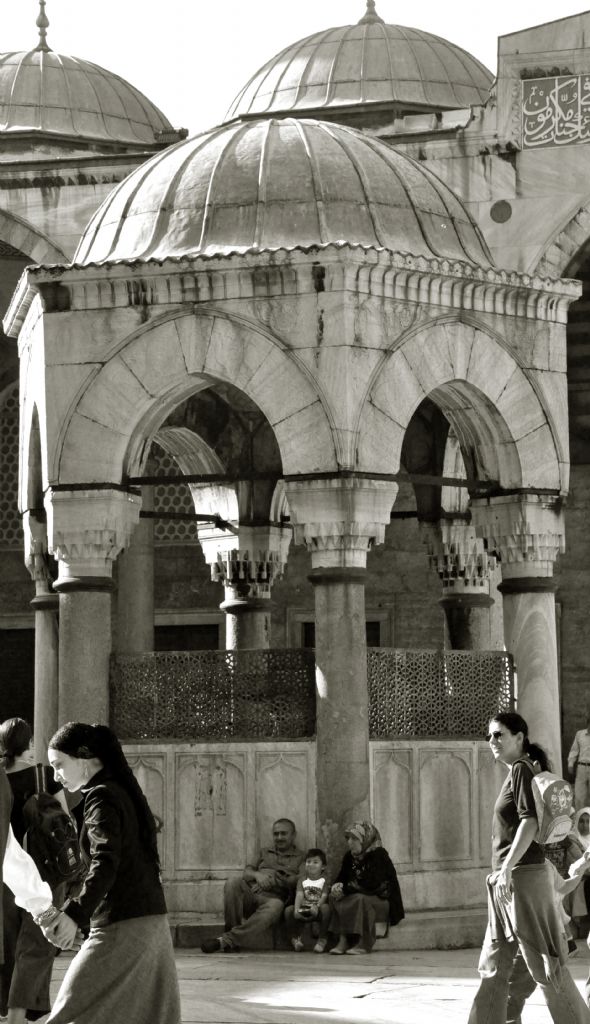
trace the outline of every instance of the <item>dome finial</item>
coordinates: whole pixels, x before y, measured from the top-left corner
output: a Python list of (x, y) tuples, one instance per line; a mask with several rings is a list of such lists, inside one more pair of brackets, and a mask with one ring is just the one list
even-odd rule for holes
[(384, 19), (377, 14), (375, 7), (375, 0), (366, 0), (367, 9), (364, 15), (360, 20), (358, 24), (371, 23), (384, 23)]
[(47, 42), (47, 33), (46, 31), (49, 26), (49, 21), (45, 13), (46, 0), (39, 0), (40, 10), (39, 14), (36, 20), (36, 24), (39, 29), (39, 43), (35, 49), (38, 51), (50, 52), (51, 50)]

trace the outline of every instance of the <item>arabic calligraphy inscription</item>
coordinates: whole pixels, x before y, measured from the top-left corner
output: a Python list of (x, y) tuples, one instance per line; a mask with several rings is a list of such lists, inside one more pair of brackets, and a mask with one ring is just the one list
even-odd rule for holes
[(522, 86), (523, 148), (535, 148), (570, 145), (590, 141), (590, 75), (570, 75), (524, 80)]

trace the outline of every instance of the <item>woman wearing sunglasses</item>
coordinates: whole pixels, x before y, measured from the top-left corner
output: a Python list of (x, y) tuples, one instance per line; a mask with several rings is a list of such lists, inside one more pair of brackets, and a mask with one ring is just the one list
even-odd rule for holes
[(590, 1024), (590, 1013), (566, 966), (568, 951), (562, 916), (555, 898), (550, 865), (545, 860), (543, 848), (536, 842), (537, 818), (531, 780), (537, 771), (550, 769), (545, 751), (529, 740), (527, 723), (518, 713), (501, 711), (490, 721), (488, 740), (495, 760), (503, 762), (509, 770), (494, 807), (492, 827), (492, 872), (488, 877), (488, 923), (479, 965), (481, 982), (470, 1013), (469, 1024), (507, 1024), (508, 999), (521, 1005), (537, 984), (542, 991), (553, 1021), (559, 1024)]

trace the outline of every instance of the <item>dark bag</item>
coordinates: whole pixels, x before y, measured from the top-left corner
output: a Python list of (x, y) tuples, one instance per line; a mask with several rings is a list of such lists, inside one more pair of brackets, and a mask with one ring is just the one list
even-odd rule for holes
[(23, 817), (26, 831), (23, 845), (34, 861), (42, 878), (53, 888), (64, 882), (74, 882), (83, 874), (83, 866), (75, 823), (55, 796), (46, 791), (46, 783), (44, 765), (35, 765), (36, 785), (36, 792), (29, 797), (23, 807)]

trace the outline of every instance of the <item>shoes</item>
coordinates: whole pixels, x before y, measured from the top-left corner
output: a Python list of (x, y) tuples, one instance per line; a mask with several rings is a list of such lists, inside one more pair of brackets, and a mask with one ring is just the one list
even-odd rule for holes
[(324, 939), (319, 939), (316, 943), (313, 948), (313, 953), (324, 953), (326, 949), (327, 943), (327, 939), (323, 938)]
[(570, 959), (577, 956), (579, 952), (577, 945), (575, 941), (569, 938), (568, 943), (568, 955)]
[(353, 947), (346, 950), (346, 955), (368, 955), (369, 951), (357, 945)]
[(300, 952), (304, 950), (304, 944), (300, 937), (295, 937), (291, 939), (291, 943), (292, 947), (295, 952)]
[(328, 952), (332, 955), (343, 955), (343, 954), (348, 951), (338, 945), (334, 947)]
[(201, 945), (201, 949), (203, 953), (209, 954), (217, 952), (221, 952), (224, 948), (220, 938), (219, 937), (211, 939), (205, 940)]

